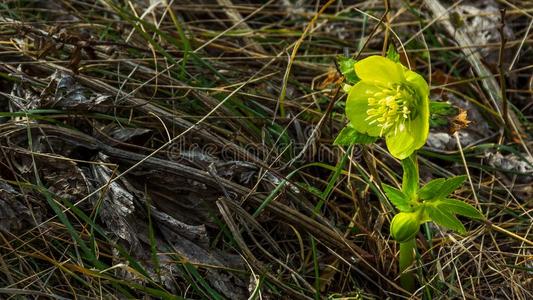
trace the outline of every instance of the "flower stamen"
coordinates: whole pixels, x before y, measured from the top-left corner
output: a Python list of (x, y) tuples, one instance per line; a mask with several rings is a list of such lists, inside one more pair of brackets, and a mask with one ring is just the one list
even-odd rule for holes
[(405, 123), (410, 119), (411, 113), (407, 99), (410, 99), (411, 95), (399, 85), (394, 86), (389, 86), (388, 88), (384, 88), (380, 91), (372, 94), (368, 99), (367, 118), (364, 120), (381, 128), (380, 135), (381, 136), (393, 130), (395, 134), (404, 131), (406, 128)]

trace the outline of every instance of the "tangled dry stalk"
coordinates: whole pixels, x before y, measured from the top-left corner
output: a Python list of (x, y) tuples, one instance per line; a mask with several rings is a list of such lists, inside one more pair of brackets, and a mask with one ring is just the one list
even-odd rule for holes
[[(533, 8), (529, 2), (516, 0), (442, 1), (305, 1), (297, 0), (245, 1), (229, 0), (169, 1), (41, 1), (7, 0), (0, 4), (0, 292), (3, 297), (84, 298), (178, 298), (241, 299), (251, 298), (356, 299), (412, 298), (533, 299), (531, 236), (533, 203), (531, 142), (532, 86), (531, 67)], [(380, 147), (338, 147), (331, 143), (345, 123), (342, 78), (335, 68), (335, 56), (346, 54), (355, 58), (384, 53), (390, 43), (396, 46), (403, 62), (429, 79), (432, 100), (447, 101), (455, 106), (456, 114), (435, 115), (428, 143), (419, 154), (423, 181), (468, 172), (470, 181), (455, 196), (478, 207), (491, 222), (487, 224), (465, 221), (469, 234), (461, 236), (429, 224), (418, 238), (420, 252), (415, 269), (421, 286), (412, 296), (398, 286), (397, 245), (389, 236), (388, 225), (394, 212), (380, 188), (381, 181), (398, 186), (400, 165)], [(499, 9), (506, 9), (503, 23)]]

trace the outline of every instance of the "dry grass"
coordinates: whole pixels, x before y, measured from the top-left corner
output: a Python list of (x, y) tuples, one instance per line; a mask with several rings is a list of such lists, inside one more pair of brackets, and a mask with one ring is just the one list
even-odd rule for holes
[[(156, 298), (259, 299), (295, 298), (366, 299), (405, 298), (532, 299), (532, 159), (531, 154), (532, 38), (533, 6), (526, 1), (513, 0), (440, 3), (451, 10), (439, 15), (437, 0), (413, 1), (213, 1), (24, 1), (4, 0), (0, 5), (0, 274), (1, 298)], [(436, 122), (428, 143), (419, 153), (422, 180), (468, 173), (469, 181), (455, 196), (479, 208), (490, 222), (486, 224), (464, 220), (469, 232), (464, 237), (427, 223), (418, 237), (419, 254), (415, 268), (421, 286), (412, 296), (398, 286), (397, 243), (389, 237), (388, 226), (394, 211), (379, 187), (382, 181), (396, 186), (401, 178), (400, 165), (379, 145), (342, 148), (331, 143), (346, 122), (340, 74), (335, 69), (335, 56), (346, 54), (355, 58), (384, 53), (390, 43), (400, 51), (402, 61), (429, 80), (432, 100), (447, 101), (468, 113)], [(498, 8), (506, 8), (502, 44)]]

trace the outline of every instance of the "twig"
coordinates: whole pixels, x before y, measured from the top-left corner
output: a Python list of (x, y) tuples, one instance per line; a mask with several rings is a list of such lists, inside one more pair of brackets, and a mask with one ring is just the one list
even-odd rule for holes
[(330, 0), (316, 13), (307, 25), (304, 31), (300, 37), (297, 41), (294, 46), (288, 62), (287, 68), (284, 76), (280, 95), (278, 103), (279, 103), (279, 107), (280, 117), (285, 117), (285, 111), (284, 102), (286, 95), (287, 86), (290, 72), (291, 72), (292, 65), (296, 58), (297, 53), (301, 45), (309, 32), (318, 19), (327, 8), (337, 0)]
[[(226, 14), (229, 18), (232, 23), (237, 24), (239, 29), (249, 32), (253, 32), (253, 29), (249, 27), (247, 23), (243, 21), (243, 17), (237, 9), (233, 8), (234, 4), (229, 0), (217, 0), (217, 3), (223, 7)], [(260, 54), (265, 54), (266, 52), (264, 48), (260, 44), (256, 43), (253, 39), (245, 36), (242, 40), (252, 49), (256, 52)]]
[(499, 29), (500, 37), (500, 44), (498, 64), (499, 76), (500, 89), (501, 93), (501, 98), (503, 103), (502, 108), (502, 115), (506, 129), (507, 129), (509, 125), (508, 108), (508, 102), (506, 93), (506, 89), (505, 72), (503, 66), (503, 56), (505, 48), (506, 40), (505, 33), (504, 35), (505, 19), (506, 9), (504, 8), (500, 10), (500, 25)]
[(388, 0), (384, 0), (385, 11), (384, 16), (387, 24), (384, 37), (382, 52), (382, 54), (384, 57), (387, 51), (388, 47), (388, 46), (390, 22), (389, 13), (390, 7), (389, 2)]
[(503, 228), (494, 224), (489, 221), (486, 221), (486, 224), (491, 228), (506, 235), (515, 239), (523, 242), (529, 245), (529, 246), (533, 246), (533, 241), (529, 240), (528, 239), (518, 235)]

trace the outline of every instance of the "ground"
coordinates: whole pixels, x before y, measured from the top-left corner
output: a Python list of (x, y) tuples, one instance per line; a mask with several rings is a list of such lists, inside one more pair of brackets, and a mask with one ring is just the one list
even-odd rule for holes
[[(206, 0), (127, 1), (105, 0), (69, 1), (5, 0), (0, 7), (0, 298), (105, 299), (139, 298), (272, 299), (370, 299), (403, 298), (532, 299), (533, 159), (531, 153), (533, 3), (516, 0), (451, 1), (435, 0), (400, 1)], [(398, 188), (402, 177), (400, 162), (388, 153), (383, 139), (371, 144), (336, 145), (332, 142), (346, 125), (344, 82), (340, 61), (387, 54), (388, 48), (398, 52), (400, 63), (422, 75), (430, 85), (431, 127), (426, 145), (417, 151), (421, 182), (467, 174), (467, 182), (452, 195), (482, 211), (486, 222), (460, 218), (468, 232), (462, 235), (431, 223), (424, 224), (416, 237), (418, 249), (413, 269), (417, 283), (414, 293), (399, 286), (398, 243), (390, 237), (389, 224), (397, 211), (383, 193), (382, 182)]]

